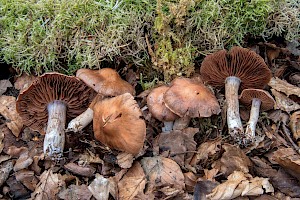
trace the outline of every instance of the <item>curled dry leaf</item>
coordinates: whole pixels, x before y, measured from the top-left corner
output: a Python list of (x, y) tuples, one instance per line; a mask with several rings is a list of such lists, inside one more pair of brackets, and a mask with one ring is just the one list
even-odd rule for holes
[(140, 163), (136, 162), (133, 165), (118, 183), (119, 197), (120, 200), (129, 200), (133, 199), (138, 195), (142, 196), (144, 194), (143, 190), (144, 191), (146, 183), (146, 177), (142, 167), (141, 167)]
[(195, 174), (191, 172), (188, 172), (184, 173), (184, 179), (187, 192), (193, 192), (197, 181), (197, 176), (195, 176)]
[(9, 80), (0, 80), (0, 96), (4, 93), (5, 93), (8, 87), (13, 87), (13, 86)]
[(200, 179), (195, 186), (194, 193), (194, 200), (207, 200), (207, 199), (206, 195), (212, 192), (212, 191), (218, 184), (218, 182), (206, 180)]
[(33, 160), (31, 156), (29, 156), (29, 152), (27, 147), (21, 147), (19, 148), (14, 146), (10, 146), (12, 147), (9, 147), (7, 154), (13, 157), (14, 157), (18, 158), (14, 166), (14, 170), (15, 172), (21, 170), (21, 169), (25, 169), (29, 167), (33, 162)]
[(16, 137), (18, 137), (20, 133), (23, 126), (22, 118), (19, 115), (16, 110), (16, 98), (12, 96), (6, 96), (2, 95), (4, 96), (0, 96), (0, 114), (4, 116), (8, 122), (6, 122), (7, 127), (9, 128)]
[(81, 176), (88, 177), (94, 176), (94, 174), (96, 170), (94, 167), (88, 165), (82, 166), (80, 166), (74, 163), (69, 163), (63, 166), (69, 171), (76, 174)]
[(103, 176), (97, 173), (96, 176), (96, 177), (88, 187), (89, 190), (92, 194), (97, 200), (107, 200), (109, 196), (109, 187), (110, 183), (109, 179), (104, 178)]
[(271, 89), (272, 94), (275, 96), (275, 100), (276, 102), (274, 108), (276, 109), (280, 109), (284, 111), (289, 112), (300, 109), (300, 105), (295, 102), (283, 94), (273, 89)]
[(34, 191), (39, 181), (35, 176), (34, 173), (34, 171), (32, 171), (24, 169), (25, 170), (21, 170), (15, 173), (16, 180), (21, 182), (25, 187), (32, 191)]
[(183, 190), (185, 187), (183, 174), (178, 164), (174, 161), (170, 159), (158, 156), (154, 157), (145, 157), (141, 160), (141, 164), (148, 179), (148, 187), (151, 188), (170, 186), (180, 190)]
[(250, 160), (240, 148), (236, 146), (228, 144), (225, 144), (222, 146), (225, 151), (220, 159), (213, 163), (213, 167), (219, 169), (219, 171), (225, 174), (225, 176), (229, 176), (228, 175), (233, 173), (233, 171), (241, 171), (245, 173), (249, 173), (249, 167), (253, 166)]
[(216, 139), (218, 140), (208, 141), (203, 143), (198, 147), (197, 152), (198, 153), (195, 153), (190, 163), (190, 165), (194, 167), (194, 166), (198, 165), (201, 160), (201, 164), (204, 166), (207, 161), (207, 160), (210, 156), (214, 155), (218, 152), (220, 151), (221, 141), (220, 139)]
[(90, 200), (92, 196), (92, 194), (89, 190), (87, 185), (75, 185), (73, 184), (68, 187), (68, 188), (63, 190), (59, 192), (59, 198), (65, 200), (72, 200), (76, 199), (85, 200)]
[[(291, 130), (293, 135), (296, 140), (300, 138), (300, 111), (297, 111), (293, 113), (290, 117), (290, 119), (289, 126)], [(0, 140), (1, 142), (1, 138)]]
[(134, 160), (134, 156), (132, 154), (124, 152), (122, 152), (118, 154), (117, 157), (117, 163), (121, 168), (125, 168), (127, 169), (131, 167)]
[(30, 195), (30, 191), (26, 189), (26, 187), (20, 182), (16, 180), (15, 176), (11, 176), (7, 179), (6, 183), (9, 187), (9, 193), (13, 195), (12, 198), (15, 199), (25, 199), (29, 197)]
[(260, 195), (264, 193), (264, 191), (267, 193), (271, 192), (275, 192), (273, 187), (269, 182), (267, 178), (262, 178), (258, 177), (252, 178), (250, 174), (246, 174), (240, 171), (234, 171), (233, 173), (228, 176), (227, 181), (219, 185), (215, 188), (213, 189), (211, 193), (207, 195), (207, 198), (212, 200), (233, 199), (239, 196), (256, 196)]
[(281, 148), (274, 152), (273, 152), (272, 156), (269, 159), (276, 162), (277, 163), (282, 167), (290, 174), (299, 180), (300, 180), (300, 156), (294, 149), (290, 148)]
[[(159, 137), (158, 138), (158, 144), (160, 151), (160, 152), (167, 151), (168, 151), (167, 156), (179, 164), (179, 165), (184, 166), (185, 163), (189, 163), (193, 155), (194, 154), (189, 152), (197, 150), (196, 149), (196, 143), (194, 140), (194, 135), (200, 130), (197, 128), (186, 128), (182, 130), (174, 130), (168, 134), (164, 133), (160, 133)], [(159, 154), (159, 152), (156, 153)]]
[(31, 195), (31, 199), (37, 200), (52, 199), (56, 199), (56, 195), (65, 184), (66, 183), (62, 180), (62, 176), (60, 174), (54, 173), (53, 174), (52, 170), (45, 170), (40, 177), (40, 180), (35, 190)]
[(285, 93), (287, 96), (294, 95), (298, 95), (296, 96), (300, 97), (300, 88), (288, 83), (289, 82), (287, 82), (276, 77), (274, 79), (274, 77), (269, 81), (268, 85), (277, 91)]
[(13, 168), (13, 164), (11, 160), (3, 162), (0, 166), (0, 187), (2, 186), (5, 181), (6, 183), (7, 178), (8, 178), (10, 173)]
[(104, 163), (102, 159), (100, 159), (99, 155), (96, 155), (92, 152), (87, 149), (83, 154), (80, 154), (78, 164), (82, 165), (89, 164), (93, 163), (102, 164)]
[(38, 78), (32, 75), (28, 75), (24, 73), (25, 74), (23, 74), (15, 80), (14, 87), (19, 90), (20, 90), (20, 92), (24, 91), (25, 90), (30, 86), (33, 81), (37, 79)]

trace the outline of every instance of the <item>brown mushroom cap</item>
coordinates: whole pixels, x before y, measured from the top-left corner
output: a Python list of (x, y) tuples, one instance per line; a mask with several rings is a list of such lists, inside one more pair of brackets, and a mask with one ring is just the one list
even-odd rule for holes
[(153, 89), (149, 94), (147, 97), (147, 103), (149, 110), (152, 115), (152, 116), (161, 121), (173, 121), (178, 118), (180, 117), (174, 113), (169, 109), (165, 106), (164, 100), (163, 97), (165, 93), (169, 88), (168, 86), (164, 85)]
[(124, 94), (97, 102), (94, 107), (94, 111), (93, 126), (95, 138), (100, 141), (104, 144), (111, 148), (127, 152), (133, 154), (138, 154), (143, 146), (146, 134), (146, 126), (145, 121), (141, 119), (142, 113), (137, 103), (132, 95), (128, 93)]
[(225, 83), (225, 79), (230, 76), (234, 76), (238, 77), (242, 81), (240, 86), (241, 90), (248, 88), (257, 88), (261, 89), (268, 83), (272, 75), (270, 70), (261, 57), (252, 50), (240, 47), (233, 47), (229, 52), (222, 50), (207, 56), (206, 56), (201, 65), (200, 71), (201, 75), (205, 82), (213, 86), (218, 87), (224, 87)]
[(87, 109), (89, 105), (95, 94), (95, 92), (84, 83), (77, 78), (57, 73), (45, 73), (45, 74), (36, 79), (27, 90), (20, 93), (16, 102), (17, 111), (22, 118), (25, 125), (36, 131), (39, 131), (41, 134), (45, 134), (45, 129), (48, 120), (48, 116), (47, 105), (55, 100), (59, 100), (65, 103), (67, 107), (67, 118), (73, 118), (77, 116)]
[(261, 101), (261, 103), (260, 110), (263, 111), (269, 110), (274, 108), (275, 101), (273, 98), (267, 91), (259, 89), (246, 89), (244, 90), (243, 90), (240, 96), (240, 102), (247, 107), (249, 107), (250, 108), (252, 104), (252, 99), (255, 98), (260, 99)]
[(76, 76), (97, 92), (102, 94), (105, 96), (117, 96), (125, 93), (129, 93), (133, 95), (135, 95), (135, 91), (132, 85), (122, 79), (118, 73), (114, 69), (108, 68), (104, 68), (99, 70), (84, 69), (80, 69), (77, 71)]
[(168, 89), (164, 95), (164, 101), (166, 106), (173, 112), (181, 117), (188, 116), (193, 118), (198, 117), (209, 117), (214, 114), (220, 114), (220, 107), (218, 102), (216, 98), (210, 90), (202, 83), (198, 80), (194, 79), (182, 78), (177, 78), (172, 81), (169, 91)]

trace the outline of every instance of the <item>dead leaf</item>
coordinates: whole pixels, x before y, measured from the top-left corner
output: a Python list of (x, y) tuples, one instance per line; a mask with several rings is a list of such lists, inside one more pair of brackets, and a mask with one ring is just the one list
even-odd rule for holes
[[(289, 126), (293, 134), (293, 136), (297, 141), (300, 137), (300, 111), (297, 111), (293, 113), (290, 117), (290, 119)], [(1, 142), (1, 138), (0, 140)]]
[(23, 126), (22, 118), (19, 115), (16, 110), (16, 98), (12, 96), (6, 96), (2, 95), (1, 97), (0, 95), (0, 114), (4, 116), (8, 122), (6, 122), (7, 127), (9, 128), (16, 137), (18, 137), (20, 133)]
[(199, 179), (195, 187), (194, 194), (194, 200), (207, 200), (207, 199), (206, 195), (212, 192), (212, 190), (220, 183), (216, 182), (207, 180)]
[(4, 137), (4, 133), (1, 128), (0, 133), (0, 153), (1, 153), (4, 147), (4, 142), (3, 144)]
[(6, 183), (9, 187), (9, 193), (13, 195), (12, 198), (13, 199), (28, 199), (26, 198), (30, 197), (30, 191), (26, 189), (26, 187), (20, 182), (16, 180), (15, 176), (10, 176), (6, 182)]
[(89, 190), (87, 185), (75, 185), (73, 184), (68, 187), (68, 188), (63, 190), (59, 192), (59, 198), (66, 200), (90, 200), (92, 196), (92, 194)]
[(15, 173), (16, 180), (20, 182), (27, 188), (32, 191), (34, 191), (39, 181), (35, 176), (33, 171), (28, 170), (24, 169), (23, 170), (19, 170), (19, 171)]
[(98, 164), (102, 164), (104, 163), (102, 159), (100, 159), (99, 155), (96, 155), (92, 152), (87, 149), (82, 155), (81, 153), (79, 159), (78, 164), (82, 166), (83, 165), (94, 163)]
[(78, 165), (74, 163), (69, 163), (63, 166), (69, 171), (75, 174), (82, 176), (89, 177), (94, 176), (94, 174), (96, 170), (95, 168), (89, 165), (81, 166)]
[(218, 174), (219, 170), (220, 169), (213, 168), (209, 170), (208, 169), (204, 169), (204, 177), (202, 177), (206, 180), (215, 181), (215, 176)]
[(31, 200), (37, 200), (52, 199), (56, 199), (56, 195), (65, 184), (63, 180), (62, 182), (62, 177), (60, 174), (54, 173), (53, 174), (52, 170), (45, 170), (39, 178), (40, 180), (35, 190), (31, 195)]
[(19, 92), (21, 92), (27, 89), (35, 79), (36, 79), (38, 78), (32, 75), (28, 75), (24, 73), (19, 77), (17, 78), (14, 84), (14, 87), (19, 90), (21, 91)]
[(131, 167), (134, 160), (134, 156), (131, 154), (124, 152), (122, 152), (118, 154), (117, 157), (117, 163), (121, 168), (125, 168), (127, 169)]
[(197, 128), (186, 128), (182, 130), (174, 130), (170, 132), (164, 133), (166, 132), (160, 133), (160, 134), (157, 139), (157, 144), (159, 148), (159, 151), (156, 150), (156, 155), (158, 155), (162, 153), (163, 152), (164, 157), (168, 157), (177, 162), (180, 166), (184, 166), (185, 163), (189, 163), (194, 153), (190, 153), (196, 150), (196, 143), (194, 140), (194, 135), (200, 130)]
[(276, 151), (272, 153), (271, 157), (269, 159), (276, 162), (277, 163), (282, 167), (290, 174), (300, 180), (300, 156), (294, 149), (290, 148), (281, 148)]
[(6, 80), (0, 80), (0, 96), (4, 93), (5, 93), (8, 87), (13, 87), (13, 86), (9, 80), (5, 79)]
[(289, 112), (300, 109), (300, 105), (295, 102), (283, 94), (273, 89), (271, 89), (271, 91), (275, 98), (275, 103), (276, 101), (274, 108), (276, 109), (280, 109), (284, 111)]
[(275, 90), (279, 92), (283, 92), (284, 93), (288, 96), (292, 95), (296, 95), (296, 96), (300, 97), (300, 88), (291, 84), (290, 84), (284, 80), (282, 80), (277, 77), (272, 77), (268, 84), (271, 87)]
[(250, 160), (241, 149), (237, 146), (232, 145), (228, 144), (224, 144), (222, 147), (225, 151), (220, 159), (213, 163), (212, 167), (215, 168), (219, 169), (219, 171), (223, 173), (227, 176), (235, 171), (240, 171), (246, 173), (250, 172), (249, 171), (249, 167), (252, 167), (252, 164)]
[(30, 155), (29, 157), (29, 152), (27, 147), (21, 147), (19, 148), (14, 146), (10, 146), (12, 147), (9, 147), (7, 154), (13, 157), (14, 157), (18, 158), (14, 166), (14, 170), (15, 172), (21, 170), (21, 169), (25, 169), (29, 167), (33, 162), (33, 160)]
[(262, 178), (258, 177), (252, 178), (250, 174), (246, 174), (240, 171), (235, 171), (227, 177), (228, 180), (214, 188), (211, 193), (207, 195), (207, 198), (213, 200), (233, 199), (239, 196), (257, 196), (263, 194), (264, 192), (268, 193), (270, 192), (274, 192), (274, 188), (273, 187), (269, 182), (267, 178)]
[(197, 150), (197, 153), (195, 153), (190, 163), (190, 165), (194, 167), (194, 166), (198, 165), (201, 160), (201, 165), (204, 166), (207, 161), (208, 158), (214, 155), (218, 152), (220, 151), (221, 141), (221, 139), (215, 139), (217, 140), (209, 141), (205, 142), (200, 145)]
[(9, 176), (9, 175), (13, 168), (13, 162), (10, 160), (8, 161), (3, 162), (0, 166), (0, 188), (3, 184), (4, 183), (5, 183)]
[(187, 172), (183, 174), (184, 176), (185, 187), (187, 192), (193, 192), (197, 181), (197, 176), (195, 176), (195, 174), (191, 172)]
[(109, 196), (109, 188), (110, 182), (109, 180), (105, 178), (101, 175), (97, 173), (96, 176), (96, 177), (88, 187), (89, 190), (92, 194), (97, 200), (107, 200)]
[(185, 187), (183, 174), (178, 164), (174, 161), (170, 159), (158, 156), (154, 157), (145, 157), (141, 160), (141, 164), (148, 179), (148, 187), (150, 188), (163, 187), (168, 186), (173, 187), (177, 189), (183, 190)]
[(143, 195), (146, 183), (146, 177), (142, 167), (141, 167), (140, 163), (136, 162), (133, 165), (118, 183), (119, 195), (119, 199), (122, 200), (129, 200), (133, 199), (138, 195)]

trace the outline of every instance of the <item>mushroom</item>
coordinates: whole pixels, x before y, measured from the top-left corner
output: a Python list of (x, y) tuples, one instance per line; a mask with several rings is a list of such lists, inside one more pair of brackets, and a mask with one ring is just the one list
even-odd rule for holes
[(79, 69), (75, 75), (90, 87), (94, 89), (98, 93), (97, 98), (93, 101), (94, 103), (84, 112), (69, 122), (68, 126), (67, 131), (71, 131), (76, 132), (80, 131), (88, 125), (93, 119), (93, 106), (96, 102), (101, 100), (105, 97), (113, 96), (117, 96), (125, 93), (129, 93), (133, 95), (136, 93), (132, 85), (122, 79), (119, 75), (114, 69), (108, 68), (104, 68), (99, 70), (83, 69)]
[(239, 107), (238, 94), (239, 88), (243, 89), (250, 88), (256, 88), (261, 89), (268, 83), (271, 77), (271, 71), (259, 55), (249, 49), (238, 47), (233, 47), (229, 52), (222, 50), (206, 56), (201, 65), (200, 72), (203, 79), (210, 85), (221, 88), (225, 86), (225, 95), (227, 107), (227, 122), (229, 134), (238, 142), (242, 144), (246, 144), (245, 136), (239, 112)]
[(151, 91), (147, 97), (147, 103), (149, 110), (153, 117), (164, 123), (164, 127), (162, 129), (163, 132), (167, 132), (172, 131), (173, 127), (173, 121), (180, 117), (174, 113), (166, 107), (164, 101), (163, 97), (165, 93), (169, 88), (168, 86), (164, 85), (163, 85), (151, 90)]
[[(218, 101), (214, 95), (200, 80), (196, 79), (181, 78), (177, 78), (172, 81), (169, 89), (165, 93), (163, 97), (166, 107), (170, 109), (172, 112), (181, 117), (181, 119), (175, 121), (174, 128), (177, 129), (181, 129), (185, 128), (188, 124), (191, 118), (202, 117), (209, 117), (214, 114), (220, 114), (220, 107)], [(183, 123), (178, 127), (177, 123)]]
[(46, 73), (34, 81), (29, 88), (19, 94), (16, 104), (17, 111), (22, 118), (25, 125), (36, 131), (40, 132), (41, 134), (45, 134), (44, 145), (44, 151), (45, 155), (54, 158), (58, 158), (62, 156), (65, 140), (65, 128), (66, 118), (71, 118), (80, 114), (88, 107), (95, 93), (95, 92), (84, 83), (77, 78), (57, 73)]
[(248, 120), (247, 126), (245, 132), (246, 137), (249, 141), (253, 141), (255, 137), (255, 132), (256, 126), (259, 116), (259, 112), (262, 111), (266, 111), (274, 108), (275, 102), (273, 98), (267, 91), (259, 89), (244, 89), (241, 94), (240, 97), (240, 102), (244, 105), (249, 108), (251, 108), (249, 122)]
[(139, 153), (143, 146), (146, 134), (146, 126), (145, 122), (142, 118), (142, 113), (137, 103), (132, 95), (128, 93), (127, 93), (114, 97), (105, 99), (96, 103), (94, 107), (94, 113), (93, 124), (94, 134), (95, 138), (104, 144), (111, 148), (130, 153), (135, 155)]

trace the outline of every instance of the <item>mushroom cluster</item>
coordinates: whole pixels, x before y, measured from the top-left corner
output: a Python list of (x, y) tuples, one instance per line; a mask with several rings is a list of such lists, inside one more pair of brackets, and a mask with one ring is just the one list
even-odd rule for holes
[(240, 47), (233, 47), (229, 52), (222, 50), (207, 56), (206, 56), (201, 65), (200, 72), (202, 77), (206, 83), (219, 88), (225, 87), (225, 95), (227, 107), (227, 122), (229, 134), (240, 144), (245, 145), (252, 141), (252, 134), (245, 134), (239, 112), (239, 91), (249, 88), (263, 89), (270, 79), (272, 75), (270, 70), (261, 57), (252, 50)]

